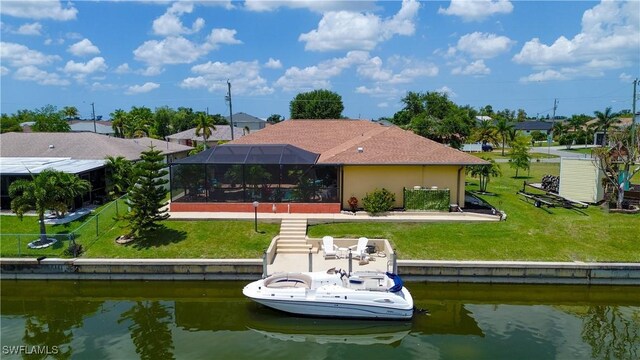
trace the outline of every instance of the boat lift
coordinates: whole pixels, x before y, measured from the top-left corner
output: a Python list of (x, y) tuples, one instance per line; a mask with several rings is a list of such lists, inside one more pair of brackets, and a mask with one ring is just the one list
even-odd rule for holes
[[(523, 184), (523, 189), (517, 192), (517, 194), (522, 196), (526, 202), (532, 202), (534, 206), (539, 207), (545, 206), (548, 207), (561, 207), (569, 209), (584, 209), (588, 208), (588, 204), (580, 201), (574, 200), (561, 196), (558, 194), (545, 190), (540, 184), (534, 183), (527, 183), (526, 180)], [(537, 190), (544, 191), (544, 194), (536, 193), (527, 191), (528, 186), (529, 187)]]

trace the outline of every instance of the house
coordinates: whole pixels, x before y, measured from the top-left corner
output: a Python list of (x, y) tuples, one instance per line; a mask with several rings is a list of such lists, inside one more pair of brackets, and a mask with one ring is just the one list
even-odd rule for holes
[[(259, 130), (265, 128), (268, 123), (264, 120), (256, 117), (242, 112), (232, 114), (233, 126), (238, 128), (243, 129), (247, 128), (251, 132)], [(228, 116), (224, 118), (231, 124), (231, 118)], [(238, 133), (234, 133), (234, 135)]]
[[(588, 121), (583, 127), (583, 129), (590, 128), (598, 128), (594, 135), (594, 140), (593, 145), (603, 145), (604, 137), (604, 131), (598, 127), (598, 118), (593, 119)], [(616, 129), (621, 129), (629, 127), (633, 124), (633, 117), (626, 117), (624, 118), (619, 118), (618, 122), (612, 125), (608, 131), (610, 132)], [(638, 117), (635, 118), (638, 119)]]
[(122, 156), (131, 161), (140, 160), (140, 153), (148, 149), (151, 144), (165, 155), (165, 162), (169, 164), (177, 159), (186, 157), (192, 148), (186, 146), (150, 138), (124, 139), (111, 137), (90, 132), (48, 133), (44, 132), (28, 133), (11, 133), (0, 134), (0, 186), (1, 208), (6, 209), (10, 207), (10, 201), (8, 193), (9, 185), (18, 178), (29, 178), (43, 170), (49, 168), (75, 174), (90, 182), (92, 186), (91, 192), (84, 197), (83, 201), (90, 202), (100, 201), (106, 194), (106, 186), (105, 157), (110, 156)]
[(530, 135), (534, 131), (538, 131), (546, 135), (549, 135), (553, 127), (553, 123), (549, 122), (541, 121), (524, 121), (522, 122), (518, 122), (514, 124), (514, 129), (517, 131), (526, 135)]
[(361, 207), (363, 197), (375, 190), (385, 188), (395, 194), (395, 207), (403, 207), (404, 189), (417, 187), (448, 189), (451, 203), (464, 207), (465, 189), (465, 166), (487, 164), (484, 160), (422, 137), (395, 126), (388, 127), (364, 120), (287, 120), (223, 145), (212, 148), (193, 156), (174, 162), (171, 167), (171, 211), (253, 211), (252, 202), (257, 201), (261, 204), (259, 211), (288, 212), (320, 212), (335, 213), (349, 208), (349, 198), (356, 197)]
[[(195, 136), (196, 128), (192, 128), (166, 137), (167, 141), (187, 146), (195, 147), (199, 144), (204, 142), (204, 138), (202, 134), (199, 136)], [(208, 138), (206, 142), (207, 147), (213, 147), (220, 143), (228, 142), (232, 140), (231, 131), (231, 125), (215, 125), (215, 129)], [(244, 136), (246, 132), (246, 130), (240, 127), (234, 126), (234, 138), (238, 138)]]
[(93, 132), (104, 135), (114, 136), (115, 132), (112, 127), (112, 121), (103, 121), (83, 120), (70, 120), (69, 123), (71, 132)]

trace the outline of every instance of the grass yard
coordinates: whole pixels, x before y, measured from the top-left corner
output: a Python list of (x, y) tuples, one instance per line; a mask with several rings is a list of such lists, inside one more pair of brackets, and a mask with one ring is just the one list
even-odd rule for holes
[[(505, 149), (505, 154), (503, 157), (501, 154), (501, 150), (494, 150), (491, 152), (478, 152), (468, 153), (471, 155), (482, 158), (487, 158), (495, 160), (498, 159), (509, 159), (509, 149)], [(530, 154), (532, 160), (539, 159), (551, 158), (555, 158), (558, 156), (548, 154), (532, 152), (528, 153)]]
[[(488, 202), (507, 213), (507, 221), (488, 223), (439, 223), (435, 224), (413, 223), (341, 223), (316, 225), (309, 228), (309, 237), (320, 237), (324, 236), (386, 238), (390, 240), (402, 259), (477, 260), (577, 261), (595, 261), (640, 262), (639, 238), (640, 215), (611, 214), (598, 207), (590, 207), (580, 212), (562, 208), (537, 208), (521, 199), (516, 192), (522, 188), (522, 182), (526, 180), (532, 182), (539, 181), (544, 174), (559, 174), (559, 164), (532, 163), (530, 178), (513, 179), (515, 171), (506, 164), (501, 164), (503, 177), (491, 179), (488, 190), (494, 192), (495, 196), (481, 196)], [(468, 190), (478, 189), (476, 179), (469, 179)]]
[[(501, 164), (503, 177), (492, 178), (488, 188), (494, 195), (482, 196), (485, 200), (508, 214), (508, 221), (487, 223), (339, 223), (309, 226), (308, 236), (318, 238), (324, 236), (386, 238), (390, 240), (402, 259), (571, 261), (591, 261), (640, 262), (639, 238), (640, 215), (611, 214), (596, 206), (580, 211), (558, 208), (537, 208), (521, 199), (515, 192), (521, 189), (523, 181), (537, 182), (546, 174), (558, 175), (559, 164), (533, 162), (530, 174), (513, 179), (515, 171), (505, 163)], [(255, 233), (253, 221), (163, 221), (163, 228), (132, 244), (122, 245), (115, 244), (115, 238), (123, 233), (122, 224), (105, 221), (109, 216), (99, 222), (100, 228), (91, 221), (84, 226), (77, 240), (86, 250), (84, 257), (99, 258), (259, 258), (279, 229), (279, 224), (259, 222), (260, 233)], [(38, 226), (36, 217), (25, 217), (21, 223), (15, 216), (0, 216), (0, 256), (17, 256), (17, 240), (5, 234), (27, 233), (38, 234)], [(62, 242), (47, 250), (28, 250), (24, 238), (20, 247), (22, 256), (60, 256), (69, 243), (62, 235)], [(47, 226), (48, 234), (66, 234), (80, 226), (81, 219), (65, 225)], [(468, 178), (467, 190), (477, 190), (477, 179)]]

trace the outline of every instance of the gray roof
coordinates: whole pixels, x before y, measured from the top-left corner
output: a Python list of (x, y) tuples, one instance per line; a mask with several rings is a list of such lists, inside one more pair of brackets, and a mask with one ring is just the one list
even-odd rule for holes
[(4, 157), (66, 157), (74, 159), (97, 159), (102, 160), (108, 156), (122, 156), (130, 160), (136, 160), (140, 158), (140, 153), (148, 149), (151, 144), (166, 155), (191, 151), (191, 147), (161, 140), (148, 138), (126, 139), (117, 138), (93, 133), (83, 132), (55, 133), (38, 132), (32, 133), (12, 133), (0, 134), (0, 155)]
[[(237, 113), (233, 114), (233, 119), (234, 125), (236, 124), (249, 123), (256, 123), (254, 122), (262, 123), (267, 122), (264, 120), (256, 117), (242, 112)], [(229, 116), (225, 116), (226, 120), (229, 121)]]
[[(207, 140), (208, 141), (231, 141), (231, 125), (215, 125), (215, 129)], [(166, 137), (167, 139), (186, 140), (198, 141), (203, 142), (204, 140), (203, 135), (197, 136), (195, 134), (196, 127), (188, 130), (171, 135)], [(244, 136), (243, 129), (234, 126), (234, 134), (235, 138), (238, 138)]]
[(46, 169), (51, 169), (73, 174), (78, 174), (95, 169), (102, 168), (105, 164), (105, 160), (76, 160), (69, 158), (52, 158), (30, 157), (0, 157), (0, 172), (4, 175), (21, 175), (38, 174)]
[[(72, 132), (94, 132), (94, 125), (93, 121), (79, 121), (77, 122), (70, 122), (70, 128)], [(100, 134), (114, 134), (115, 132), (111, 125), (106, 125), (102, 123), (96, 122), (95, 127), (96, 132)]]
[(526, 121), (522, 122), (519, 122), (515, 123), (514, 127), (516, 130), (529, 131), (537, 130), (540, 131), (550, 131), (553, 126), (554, 125), (550, 122), (538, 121)]

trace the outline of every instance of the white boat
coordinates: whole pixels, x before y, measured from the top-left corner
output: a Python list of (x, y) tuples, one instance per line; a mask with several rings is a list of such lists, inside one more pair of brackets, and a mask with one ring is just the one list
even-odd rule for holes
[(276, 273), (266, 278), (248, 284), (243, 290), (243, 294), (256, 302), (275, 309), (294, 314), (310, 316), (345, 318), (384, 319), (408, 319), (412, 318), (414, 308), (412, 296), (404, 286), (400, 277), (392, 273), (372, 272), (354, 272), (349, 275), (343, 270), (337, 270), (332, 268), (324, 272)]

